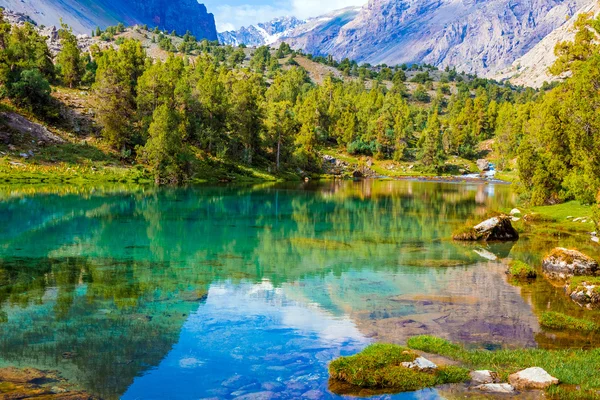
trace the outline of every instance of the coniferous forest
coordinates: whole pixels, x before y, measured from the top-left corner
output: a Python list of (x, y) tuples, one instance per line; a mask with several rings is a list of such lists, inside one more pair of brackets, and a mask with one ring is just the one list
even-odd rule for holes
[[(170, 55), (163, 59), (150, 57), (139, 41), (115, 36), (127, 29), (122, 25), (92, 32), (105, 46), (93, 45), (88, 53), (82, 52), (71, 29), (64, 24), (59, 32), (61, 51), (53, 58), (45, 40), (32, 25), (12, 26), (3, 19), (0, 28), (0, 70), (1, 96), (48, 121), (57, 118), (51, 94), (53, 86), (89, 88), (103, 140), (122, 155), (146, 167), (160, 183), (181, 183), (193, 175), (197, 158), (206, 154), (246, 166), (264, 166), (276, 172), (319, 171), (322, 163), (321, 149), (338, 148), (352, 155), (368, 155), (376, 159), (416, 162), (421, 170), (441, 174), (449, 171), (447, 160), (458, 157), (475, 161), (480, 143), (491, 140), (494, 157), (500, 170), (517, 170), (525, 195), (534, 205), (553, 204), (575, 198), (585, 203), (596, 203), (600, 182), (600, 44), (600, 21), (583, 14), (576, 24), (578, 32), (574, 41), (557, 45), (558, 59), (551, 72), (566, 78), (559, 84), (545, 85), (540, 91), (461, 74), (449, 68), (441, 72), (430, 66), (373, 66), (301, 54), (283, 43), (277, 50), (263, 46), (247, 54), (244, 46), (236, 48), (206, 41), (199, 42), (189, 33), (181, 37), (136, 26)], [(341, 72), (341, 78), (330, 75), (317, 84), (312, 81), (307, 71), (296, 63), (296, 57), (306, 57)], [(407, 70), (419, 70), (410, 80), (417, 89), (408, 90)], [(434, 86), (433, 71), (440, 77)]]

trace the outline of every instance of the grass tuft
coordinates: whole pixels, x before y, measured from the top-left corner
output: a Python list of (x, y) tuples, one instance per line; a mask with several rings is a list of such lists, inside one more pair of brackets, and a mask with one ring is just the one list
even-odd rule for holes
[(474, 370), (485, 369), (496, 371), (502, 380), (507, 380), (508, 375), (533, 366), (543, 368), (550, 374), (559, 379), (563, 387), (559, 389), (551, 388), (548, 393), (554, 398), (568, 399), (587, 398), (600, 398), (600, 349), (586, 350), (577, 349), (559, 350), (527, 349), (489, 351), (485, 350), (468, 350), (463, 347), (441, 339), (428, 336), (420, 336), (408, 340), (408, 348), (438, 354), (460, 362), (465, 366)]
[(473, 228), (469, 226), (465, 226), (460, 228), (459, 228), (453, 232), (452, 236), (453, 240), (462, 241), (477, 241), (481, 239), (481, 235)]
[(334, 380), (342, 381), (363, 388), (388, 388), (396, 392), (413, 391), (436, 386), (440, 384), (464, 382), (469, 379), (469, 371), (463, 368), (452, 366), (441, 367), (435, 370), (427, 371), (415, 370), (402, 366), (403, 362), (413, 361), (417, 356), (414, 352), (405, 347), (388, 344), (375, 344), (368, 347), (360, 353), (349, 357), (342, 357), (335, 360), (329, 366), (330, 377)]
[(542, 314), (540, 321), (541, 326), (551, 329), (560, 331), (563, 330), (574, 330), (582, 332), (596, 332), (600, 331), (600, 326), (591, 321), (575, 318), (561, 313), (553, 312), (546, 312)]
[(537, 273), (535, 269), (529, 265), (521, 261), (513, 260), (509, 265), (508, 274), (513, 277), (517, 279), (534, 279), (537, 277)]

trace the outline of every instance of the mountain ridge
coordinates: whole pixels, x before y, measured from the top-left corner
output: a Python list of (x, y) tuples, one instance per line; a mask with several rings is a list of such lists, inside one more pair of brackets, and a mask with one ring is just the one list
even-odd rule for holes
[(102, 28), (122, 22), (127, 25), (146, 24), (170, 31), (175, 30), (181, 33), (189, 31), (199, 38), (204, 38), (210, 40), (217, 40), (216, 26), (213, 14), (209, 13), (204, 5), (194, 0), (98, 0), (0, 0), (0, 7), (27, 15), (38, 24), (50, 26), (59, 26), (61, 18), (72, 27), (75, 33), (82, 34), (89, 33), (98, 26)]

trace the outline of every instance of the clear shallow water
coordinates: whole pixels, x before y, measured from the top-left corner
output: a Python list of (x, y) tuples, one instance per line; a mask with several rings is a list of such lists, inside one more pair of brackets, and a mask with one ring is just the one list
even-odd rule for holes
[[(564, 311), (578, 312), (544, 281), (527, 288), (514, 287), (506, 281), (505, 266), (494, 258), (514, 256), (535, 260), (541, 251), (555, 244), (524, 239), (517, 243), (485, 247), (460, 244), (447, 240), (454, 228), (469, 219), (480, 220), (489, 209), (512, 208), (514, 197), (509, 186), (501, 185), (377, 181), (235, 188), (148, 189), (115, 187), (87, 189), (68, 187), (0, 190), (0, 302), (0, 364), (56, 370), (83, 389), (106, 398), (145, 399), (174, 398), (339, 398), (328, 390), (327, 364), (336, 357), (355, 353), (374, 340), (400, 342), (416, 334), (433, 334), (478, 347), (561, 346), (574, 341), (544, 333), (538, 326), (536, 313), (552, 304)], [(439, 398), (434, 390), (381, 398), (418, 399)]]

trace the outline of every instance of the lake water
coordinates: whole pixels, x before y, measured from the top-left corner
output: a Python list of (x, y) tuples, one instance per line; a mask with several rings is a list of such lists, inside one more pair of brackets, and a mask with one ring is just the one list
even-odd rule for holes
[[(410, 181), (364, 181), (253, 187), (204, 187), (180, 189), (111, 186), (92, 188), (64, 187), (0, 187), (0, 364), (58, 371), (79, 388), (108, 399), (199, 399), (338, 398), (328, 390), (327, 364), (336, 357), (356, 353), (374, 340), (401, 343), (411, 336), (428, 333), (480, 348), (593, 346), (597, 337), (572, 338), (541, 330), (536, 315), (550, 308), (578, 316), (582, 312), (543, 280), (521, 288), (508, 283), (502, 258), (513, 257), (537, 264), (542, 253), (565, 239), (523, 237), (517, 244), (470, 245), (451, 242), (451, 231), (468, 220), (480, 221), (490, 209), (511, 209), (517, 200), (509, 185), (435, 183)], [(440, 398), (436, 390), (377, 397), (381, 398), (416, 399)]]

